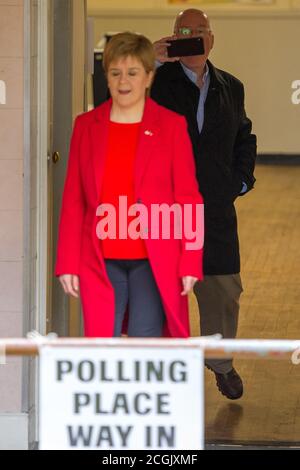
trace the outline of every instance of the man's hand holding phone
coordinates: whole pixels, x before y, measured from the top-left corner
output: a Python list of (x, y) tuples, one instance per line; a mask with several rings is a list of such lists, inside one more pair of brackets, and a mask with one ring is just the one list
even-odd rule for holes
[(156, 60), (161, 63), (178, 61), (181, 58), (177, 57), (169, 57), (168, 54), (168, 48), (171, 44), (171, 43), (167, 41), (173, 40), (173, 42), (176, 38), (176, 35), (165, 37), (153, 43), (154, 48), (156, 56)]
[(175, 36), (171, 36), (163, 38), (153, 44), (156, 55), (156, 60), (161, 63), (170, 62), (174, 62), (180, 60), (180, 57), (185, 57), (199, 55), (204, 55), (204, 45), (202, 37), (184, 38), (178, 38), (174, 35)]

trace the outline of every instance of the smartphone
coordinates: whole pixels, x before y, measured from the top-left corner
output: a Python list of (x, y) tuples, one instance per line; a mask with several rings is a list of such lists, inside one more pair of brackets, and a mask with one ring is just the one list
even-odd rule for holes
[(167, 48), (168, 57), (182, 57), (198, 55), (204, 55), (204, 45), (202, 37), (194, 37), (192, 38), (188, 38), (172, 40), (167, 41), (171, 44)]

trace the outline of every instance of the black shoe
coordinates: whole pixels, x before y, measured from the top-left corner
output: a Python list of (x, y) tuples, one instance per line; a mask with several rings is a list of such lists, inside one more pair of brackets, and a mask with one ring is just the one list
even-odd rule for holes
[[(239, 375), (233, 367), (228, 373), (219, 373), (212, 371), (215, 373), (217, 386), (220, 392), (229, 399), (233, 400), (241, 398), (243, 394), (243, 383)], [(209, 366), (208, 369), (212, 370)]]

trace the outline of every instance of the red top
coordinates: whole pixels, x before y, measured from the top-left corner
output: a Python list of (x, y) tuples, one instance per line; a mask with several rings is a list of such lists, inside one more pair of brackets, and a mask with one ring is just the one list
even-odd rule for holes
[[(109, 130), (107, 151), (103, 181), (101, 202), (112, 204), (116, 210), (116, 239), (108, 238), (101, 240), (103, 254), (104, 258), (125, 259), (139, 259), (148, 257), (144, 241), (143, 239), (139, 238), (135, 240), (128, 236), (128, 227), (130, 221), (135, 219), (135, 216), (128, 216), (127, 213), (129, 206), (136, 203), (134, 191), (134, 165), (137, 147), (138, 135), (140, 128), (140, 123), (118, 123), (110, 121), (109, 126)], [(122, 230), (128, 238), (121, 239), (119, 236), (119, 196), (125, 196), (127, 199), (125, 223), (120, 226)], [(108, 230), (108, 225), (103, 229)], [(123, 219), (124, 218), (122, 209), (121, 211)], [(106, 212), (103, 217), (107, 216)]]

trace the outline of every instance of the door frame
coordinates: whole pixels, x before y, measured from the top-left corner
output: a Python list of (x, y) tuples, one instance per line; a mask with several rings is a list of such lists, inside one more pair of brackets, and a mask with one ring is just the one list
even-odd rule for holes
[[(36, 138), (37, 152), (37, 172), (36, 176), (37, 200), (36, 249), (37, 256), (36, 265), (36, 286), (34, 294), (36, 305), (36, 315), (32, 318), (24, 318), (24, 333), (30, 330), (35, 330), (41, 334), (46, 336), (48, 328), (49, 312), (52, 303), (49, 297), (51, 293), (49, 288), (53, 278), (53, 260), (52, 241), (49, 235), (49, 167), (52, 155), (51, 145), (53, 128), (52, 123), (52, 107), (53, 85), (52, 81), (53, 59), (51, 49), (53, 41), (53, 0), (37, 0), (38, 12), (37, 39), (37, 134)], [(32, 449), (37, 444), (39, 433), (38, 419), (39, 397), (39, 386), (38, 381), (39, 373), (37, 360), (33, 359), (29, 365), (23, 368), (23, 409), (29, 413), (28, 433), (29, 439), (29, 445)], [(73, 116), (83, 110), (85, 105), (85, 85), (83, 98), (78, 100), (77, 94), (79, 89), (78, 80), (82, 79), (82, 75), (76, 75), (75, 70), (78, 65), (78, 57), (72, 53), (72, 74), (75, 78), (72, 87), (73, 98), (72, 109)], [(73, 317), (74, 321), (68, 321), (66, 327), (71, 334), (77, 332), (81, 327), (78, 319), (80, 312), (76, 311)], [(73, 19), (78, 18), (78, 12), (84, 3), (84, 14), (86, 19), (86, 0), (72, 0), (72, 13)], [(31, 0), (25, 0), (25, 4), (28, 20), (24, 33), (26, 42), (30, 41), (29, 16)], [(77, 34), (73, 34), (72, 52), (75, 50)], [(73, 20), (72, 30), (74, 31), (75, 25)], [(30, 111), (30, 103), (26, 104)], [(26, 133), (30, 136), (30, 129)], [(30, 188), (24, 188), (27, 192)], [(30, 81), (30, 72), (28, 76)]]
[(37, 144), (38, 152), (37, 193), (37, 283), (37, 290), (36, 294), (37, 308), (36, 328), (39, 333), (45, 335), (47, 327), (47, 301), (48, 279), (48, 252), (47, 248), (48, 244), (48, 164), (50, 156), (49, 153), (49, 127), (50, 115), (49, 98), (51, 95), (49, 75), (51, 68), (51, 58), (49, 52), (49, 43), (51, 39), (50, 14), (52, 0), (45, 2), (42, 0), (39, 3), (39, 10), (38, 21), (39, 25), (38, 58), (38, 116), (39, 114)]

